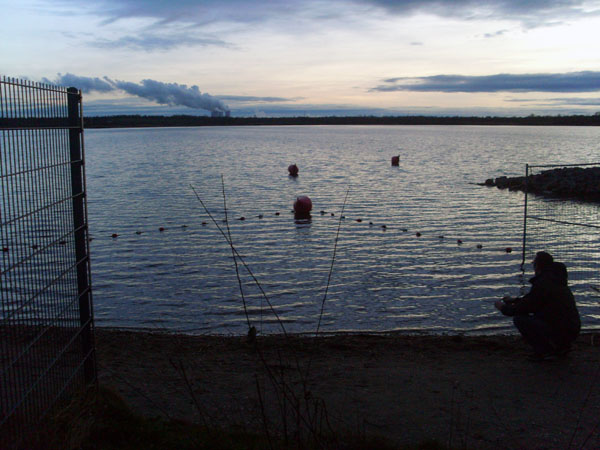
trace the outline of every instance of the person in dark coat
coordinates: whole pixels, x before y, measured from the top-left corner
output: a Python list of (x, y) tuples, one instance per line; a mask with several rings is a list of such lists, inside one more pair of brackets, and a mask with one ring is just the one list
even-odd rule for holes
[(568, 285), (568, 274), (565, 265), (559, 262), (555, 262), (550, 254), (546, 252), (538, 252), (533, 262), (535, 276), (530, 279), (531, 289), (526, 295), (517, 298), (505, 297), (500, 301), (495, 302), (495, 306), (506, 316), (512, 316), (515, 325), (523, 337), (534, 349), (533, 359), (548, 359), (565, 354), (570, 350), (572, 342), (576, 339), (580, 331), (580, 318), (573, 295)]

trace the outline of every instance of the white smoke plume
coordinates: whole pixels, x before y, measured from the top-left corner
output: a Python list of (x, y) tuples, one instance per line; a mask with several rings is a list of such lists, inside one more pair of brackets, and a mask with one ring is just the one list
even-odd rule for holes
[(56, 80), (43, 79), (44, 82), (70, 87), (75, 87), (85, 92), (95, 91), (100, 92), (107, 92), (120, 90), (132, 95), (154, 101), (160, 104), (184, 106), (195, 109), (201, 109), (209, 111), (227, 113), (229, 109), (226, 104), (219, 99), (206, 93), (202, 93), (196, 85), (189, 87), (183, 84), (171, 83), (165, 83), (149, 79), (145, 79), (138, 83), (115, 80), (105, 77), (101, 78), (95, 77), (82, 77), (68, 73), (64, 75), (59, 74)]

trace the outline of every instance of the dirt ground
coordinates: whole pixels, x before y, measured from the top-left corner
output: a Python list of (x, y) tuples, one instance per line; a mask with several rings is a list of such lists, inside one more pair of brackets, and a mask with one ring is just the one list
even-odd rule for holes
[[(227, 426), (236, 425), (257, 431), (282, 426), (282, 418), (308, 407), (301, 417), (322, 428), (330, 428), (338, 432), (380, 436), (399, 444), (417, 444), (431, 439), (454, 448), (600, 448), (600, 335), (582, 334), (568, 357), (553, 361), (533, 362), (526, 359), (531, 350), (516, 336), (411, 336), (395, 334), (375, 335), (358, 334), (311, 337), (260, 336), (254, 346), (245, 337), (176, 335), (160, 333), (122, 331), (99, 328), (95, 331), (100, 383), (119, 392), (133, 409), (147, 416), (161, 416)], [(291, 418), (286, 422), (288, 433), (296, 426)]]

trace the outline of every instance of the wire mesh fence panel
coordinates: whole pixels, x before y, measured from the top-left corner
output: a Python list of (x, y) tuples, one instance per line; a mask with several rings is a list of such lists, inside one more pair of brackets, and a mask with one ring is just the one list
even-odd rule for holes
[(85, 192), (83, 165), (83, 133), (81, 117), (81, 94), (76, 90), (2, 77), (0, 83), (0, 187), (2, 198), (0, 205), (0, 237), (2, 250), (0, 262), (0, 381), (2, 385), (0, 392), (0, 449), (19, 445), (57, 403), (78, 388), (95, 379), (95, 364)]
[(596, 315), (600, 301), (600, 163), (575, 165), (528, 165), (526, 169), (527, 191), (525, 209), (524, 245), (523, 259), (525, 264), (531, 263), (537, 251), (548, 251), (557, 260), (565, 263), (569, 273), (569, 284), (573, 291), (585, 321), (596, 320), (600, 317)]

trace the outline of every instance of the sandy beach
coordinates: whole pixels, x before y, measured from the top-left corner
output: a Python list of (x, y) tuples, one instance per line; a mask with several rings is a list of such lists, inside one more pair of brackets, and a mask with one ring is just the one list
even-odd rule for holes
[[(317, 426), (338, 432), (380, 436), (399, 444), (415, 444), (430, 440), (456, 448), (598, 448), (600, 444), (600, 338), (593, 334), (582, 334), (566, 359), (533, 363), (526, 358), (531, 351), (519, 336), (424, 336), (355, 334), (312, 337), (259, 336), (255, 344), (249, 343), (246, 337), (177, 335), (155, 332), (125, 331), (97, 328), (96, 339), (100, 383), (117, 391), (135, 411), (146, 416), (159, 416), (219, 426), (238, 426), (255, 431), (282, 429), (282, 417), (296, 406), (314, 408)], [(280, 393), (288, 389), (291, 397), (284, 401)]]

